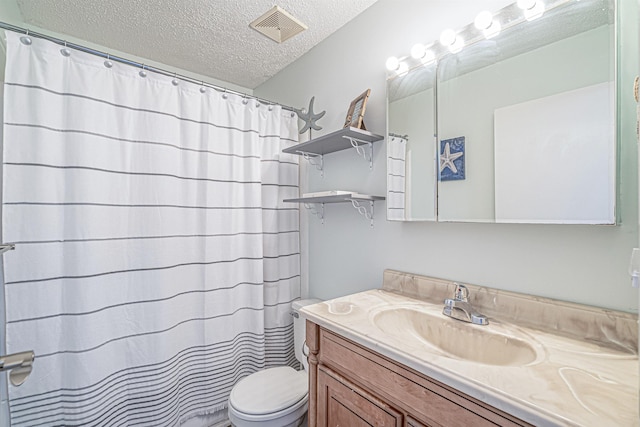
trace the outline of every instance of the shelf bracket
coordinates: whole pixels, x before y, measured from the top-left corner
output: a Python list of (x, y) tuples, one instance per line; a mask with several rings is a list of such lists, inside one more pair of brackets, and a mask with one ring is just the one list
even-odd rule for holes
[(322, 224), (324, 225), (324, 203), (319, 203), (320, 207), (320, 210), (317, 209), (316, 204), (314, 204), (304, 203), (304, 207), (309, 210), (312, 215), (314, 215), (320, 219)]
[[(373, 143), (365, 141), (345, 135), (343, 137), (350, 141), (351, 145), (356, 151), (358, 155), (359, 155), (369, 162), (370, 170), (372, 170), (373, 166)], [(364, 147), (368, 145), (368, 156)]]
[(323, 165), (323, 155), (312, 153), (310, 153), (298, 150), (295, 152), (300, 155), (319, 171), (322, 178), (324, 176)]
[(367, 210), (367, 208), (359, 203), (357, 200), (353, 199), (352, 198), (351, 202), (353, 206), (358, 212), (360, 214), (365, 217), (365, 218), (370, 220), (370, 226), (373, 227), (374, 225), (373, 214), (374, 216), (374, 201), (370, 201), (369, 204), (370, 210)]

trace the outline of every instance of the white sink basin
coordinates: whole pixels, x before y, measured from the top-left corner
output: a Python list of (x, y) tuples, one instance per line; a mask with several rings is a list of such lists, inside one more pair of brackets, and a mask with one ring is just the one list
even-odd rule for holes
[(452, 358), (466, 360), (483, 364), (503, 366), (522, 366), (530, 364), (537, 360), (538, 356), (535, 346), (520, 338), (513, 336), (507, 328), (493, 323), (486, 326), (474, 325), (447, 317), (438, 312), (432, 313), (417, 307), (398, 307), (381, 310), (372, 316), (372, 321), (379, 330), (404, 341), (413, 340), (428, 344), (438, 350), (439, 354)]

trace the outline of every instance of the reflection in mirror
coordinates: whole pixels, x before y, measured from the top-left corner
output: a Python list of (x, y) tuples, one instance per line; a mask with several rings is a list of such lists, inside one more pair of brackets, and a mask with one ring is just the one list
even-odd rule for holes
[(388, 220), (413, 221), (434, 221), (436, 217), (436, 199), (435, 195), (437, 180), (435, 137), (434, 86), (436, 65), (433, 64), (419, 67), (408, 73), (403, 73), (389, 79), (387, 85), (388, 108), (387, 167), (387, 216)]
[[(582, 0), (568, 2), (545, 12), (542, 17), (507, 28), (497, 36), (474, 43), (456, 54), (447, 54), (439, 62), (437, 74), (438, 141), (444, 141), (464, 137), (464, 178), (445, 180), (443, 175), (438, 184), (438, 221), (615, 224), (615, 88), (614, 25), (613, 0)], [(451, 173), (443, 163), (441, 156), (440, 173)]]

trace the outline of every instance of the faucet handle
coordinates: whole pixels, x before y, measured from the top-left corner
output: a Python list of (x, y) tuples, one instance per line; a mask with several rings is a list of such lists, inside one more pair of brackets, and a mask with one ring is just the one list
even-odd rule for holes
[(454, 282), (455, 288), (454, 295), (454, 299), (460, 301), (468, 302), (468, 298), (469, 292), (466, 286)]

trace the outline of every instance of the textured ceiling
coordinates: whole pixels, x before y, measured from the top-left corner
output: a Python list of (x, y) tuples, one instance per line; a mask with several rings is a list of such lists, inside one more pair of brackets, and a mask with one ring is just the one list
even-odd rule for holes
[[(252, 89), (258, 86), (345, 24), (378, 0), (280, 0), (276, 3), (271, 0), (16, 0), (25, 24), (61, 33), (117, 50)], [(309, 29), (280, 44), (269, 39), (249, 27), (249, 23), (269, 10), (275, 3), (307, 25)]]

